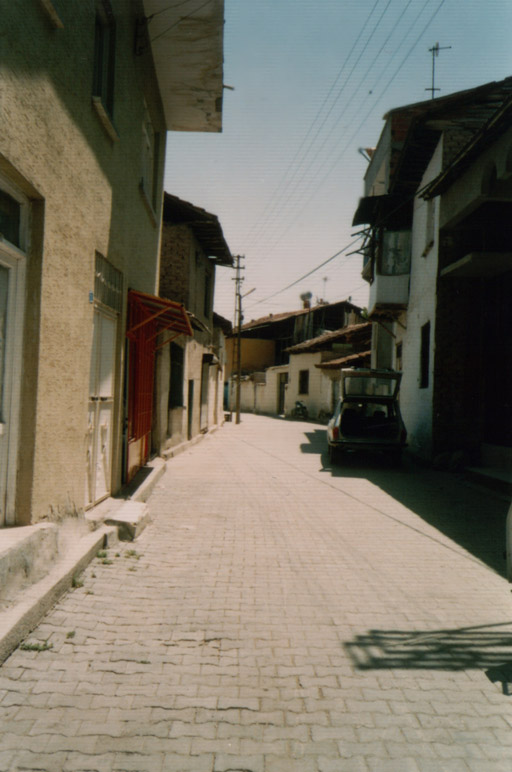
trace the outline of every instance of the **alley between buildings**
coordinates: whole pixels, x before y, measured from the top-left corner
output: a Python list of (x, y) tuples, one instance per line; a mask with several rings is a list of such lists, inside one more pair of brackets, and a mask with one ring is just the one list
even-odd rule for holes
[(503, 559), (506, 500), (468, 484), (460, 475), (432, 471), (407, 462), (398, 470), (382, 459), (352, 457), (332, 469), (328, 459), (323, 425), (243, 414), (241, 425), (229, 423), (168, 463), (167, 471), (149, 500), (152, 522), (134, 544), (123, 543), (94, 560), (74, 587), (0, 668), (0, 771), (101, 772), (132, 770), (139, 772), (392, 772), (501, 772), (512, 768), (512, 698), (507, 693), (507, 668), (512, 673), (512, 601)]

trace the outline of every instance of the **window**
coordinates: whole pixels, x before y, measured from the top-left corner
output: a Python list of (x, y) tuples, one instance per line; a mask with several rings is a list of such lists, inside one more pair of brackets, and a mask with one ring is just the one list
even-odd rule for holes
[(205, 273), (204, 294), (204, 315), (207, 319), (211, 315), (212, 309), (212, 275), (208, 271)]
[(382, 248), (380, 272), (383, 275), (402, 275), (410, 273), (411, 245), (411, 230), (403, 230), (401, 231), (383, 231)]
[(309, 393), (309, 370), (299, 370), (299, 394), (304, 395)]
[(430, 346), (430, 322), (428, 322), (421, 327), (421, 340), (420, 363), (420, 388), (427, 388), (429, 384)]
[(98, 99), (109, 117), (113, 118), (114, 92), (115, 41), (115, 23), (110, 3), (106, 0), (98, 0), (96, 7), (94, 54), (93, 85), (93, 96)]
[(121, 312), (122, 308), (123, 290), (123, 277), (121, 272), (117, 269), (104, 257), (100, 253), (96, 252), (95, 261), (95, 271), (94, 296), (97, 301), (109, 307), (117, 312)]
[(396, 344), (395, 361), (395, 369), (399, 371), (402, 371), (402, 349), (403, 345), (402, 342)]
[(142, 175), (141, 186), (146, 197), (153, 210), (155, 212), (157, 207), (158, 179), (158, 153), (159, 135), (155, 133), (149, 112), (145, 104), (143, 127), (142, 132)]
[(168, 407), (171, 409), (177, 407), (182, 407), (184, 404), (184, 395), (183, 391), (184, 377), (184, 350), (177, 344), (171, 343), (170, 352), (171, 367), (170, 378), (170, 385)]
[(433, 246), (434, 245), (435, 231), (435, 199), (428, 199), (426, 203), (427, 208), (426, 217), (425, 240), (425, 247), (422, 256), (425, 257)]
[(0, 189), (0, 233), (5, 239), (18, 248), (21, 246), (20, 237), (21, 213), (21, 207), (20, 203), (6, 192)]

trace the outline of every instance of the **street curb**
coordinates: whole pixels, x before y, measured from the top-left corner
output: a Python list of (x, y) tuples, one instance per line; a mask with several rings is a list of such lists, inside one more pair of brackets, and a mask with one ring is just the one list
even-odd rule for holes
[(45, 577), (22, 592), (17, 599), (15, 606), (0, 613), (0, 664), (4, 661), (27, 635), (31, 632), (64, 592), (72, 586), (74, 577), (85, 569), (101, 548), (117, 543), (117, 529), (111, 526), (103, 526), (81, 538), (77, 544)]
[(166, 471), (166, 462), (162, 457), (158, 457), (148, 462), (146, 466), (153, 469), (145, 481), (138, 486), (138, 487), (129, 498), (129, 501), (146, 502), (157, 483)]

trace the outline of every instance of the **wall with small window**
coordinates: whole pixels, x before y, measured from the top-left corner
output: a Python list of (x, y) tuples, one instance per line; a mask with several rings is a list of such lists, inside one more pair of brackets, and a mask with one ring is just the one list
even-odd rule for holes
[(300, 400), (306, 404), (311, 418), (317, 418), (320, 413), (330, 412), (332, 399), (332, 384), (328, 374), (315, 366), (322, 361), (322, 352), (291, 354), (289, 365), (289, 380), (286, 397), (285, 411), (288, 416), (294, 406), (296, 400)]

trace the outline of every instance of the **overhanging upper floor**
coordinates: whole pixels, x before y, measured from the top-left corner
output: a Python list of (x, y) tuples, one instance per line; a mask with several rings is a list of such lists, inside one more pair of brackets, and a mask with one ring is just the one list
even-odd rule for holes
[(224, 2), (224, 0), (190, 0), (186, 3), (163, 0), (143, 0), (145, 19), (141, 21), (146, 41), (151, 47), (168, 131), (222, 132)]

